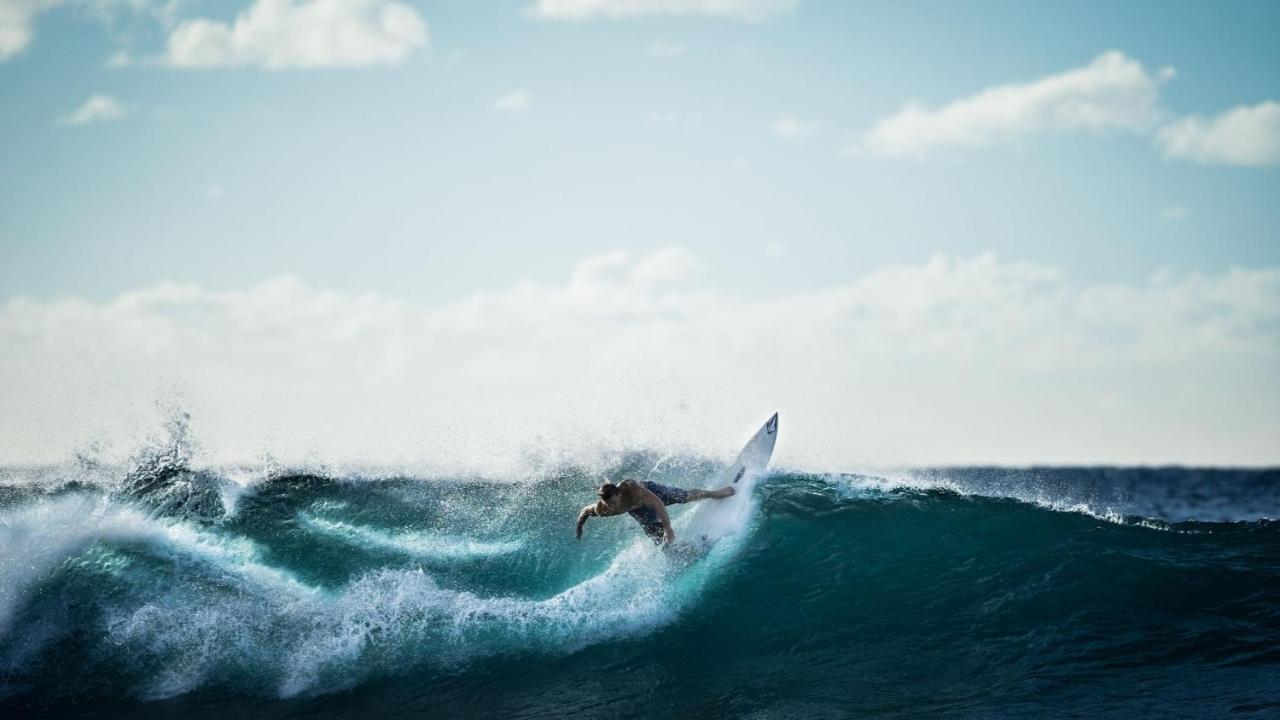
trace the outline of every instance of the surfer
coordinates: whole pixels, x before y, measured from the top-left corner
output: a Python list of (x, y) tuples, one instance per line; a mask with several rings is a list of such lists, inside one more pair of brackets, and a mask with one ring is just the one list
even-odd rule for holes
[(584, 525), (588, 517), (604, 517), (628, 513), (642, 526), (646, 534), (657, 544), (670, 543), (675, 540), (674, 530), (665, 506), (706, 499), (723, 499), (735, 494), (735, 489), (731, 486), (712, 491), (671, 487), (648, 481), (639, 484), (630, 479), (625, 479), (618, 484), (608, 483), (601, 485), (598, 491), (599, 500), (584, 507), (579, 513), (576, 528), (576, 537), (581, 540)]

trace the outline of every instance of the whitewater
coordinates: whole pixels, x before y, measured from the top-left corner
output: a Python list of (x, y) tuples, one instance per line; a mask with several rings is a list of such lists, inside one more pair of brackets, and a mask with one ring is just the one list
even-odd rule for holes
[[(275, 466), (201, 467), (176, 443), (148, 450), (121, 467), (90, 462), (0, 470), (0, 713), (80, 716), (103, 711), (126, 717), (217, 716), (238, 708), (253, 717), (429, 714), (436, 717), (671, 717), (1268, 717), (1280, 711), (1280, 471), (1170, 468), (935, 468), (876, 473), (813, 473), (774, 468), (757, 488), (747, 525), (694, 561), (654, 548), (629, 518), (595, 520), (575, 542), (573, 520), (603, 477), (637, 477), (685, 487), (706, 487), (722, 467), (716, 458), (618, 449), (605, 467), (567, 461), (509, 477)], [(677, 534), (690, 510), (672, 507)]]

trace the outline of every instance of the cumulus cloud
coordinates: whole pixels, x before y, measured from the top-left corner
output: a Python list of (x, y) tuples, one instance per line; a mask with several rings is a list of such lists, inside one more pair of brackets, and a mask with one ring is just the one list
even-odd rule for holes
[(128, 112), (128, 108), (113, 96), (100, 94), (94, 94), (75, 110), (56, 119), (57, 124), (76, 126), (86, 125), (97, 122), (113, 121), (124, 117)]
[(817, 125), (791, 116), (785, 116), (773, 122), (772, 129), (775, 135), (785, 140), (795, 140), (807, 137), (817, 132)]
[(42, 13), (59, 4), (61, 0), (0, 0), (0, 62), (10, 59), (25, 50), (33, 39), (35, 19)]
[(932, 149), (944, 147), (978, 147), (1021, 136), (1047, 132), (1119, 130), (1146, 133), (1160, 118), (1158, 95), (1160, 83), (1174, 74), (1171, 68), (1149, 73), (1140, 63), (1115, 50), (1099, 55), (1089, 65), (1027, 83), (996, 86), (932, 110), (912, 101), (895, 114), (879, 121), (864, 138), (862, 146), (874, 153), (887, 156), (922, 156)]
[(170, 34), (164, 62), (172, 67), (191, 68), (251, 66), (274, 70), (350, 66), (393, 65), (403, 62), (411, 53), (426, 44), (427, 24), (412, 7), (393, 0), (257, 0), (230, 23), (206, 19), (187, 20), (178, 24)]
[(583, 259), (559, 282), (523, 282), (426, 306), (378, 294), (333, 293), (285, 276), (234, 292), (164, 282), (106, 300), (12, 298), (0, 307), (0, 421), (5, 429), (3, 462), (55, 460), (91, 439), (129, 450), (131, 434), (151, 416), (153, 400), (181, 389), (203, 446), (216, 457), (345, 460), (453, 462), (485, 468), (518, 466), (528, 453), (665, 444), (719, 454), (731, 452), (753, 425), (775, 409), (790, 419), (782, 461), (814, 467), (872, 461), (923, 462), (1275, 462), (1280, 421), (1275, 365), (1280, 359), (1280, 269), (1236, 269), (1213, 275), (1161, 272), (1139, 282), (1078, 285), (1055, 268), (991, 256), (938, 257), (800, 290), (733, 291), (686, 249), (675, 247), (640, 256), (619, 251)]
[(541, 18), (553, 20), (582, 20), (601, 17), (618, 19), (654, 15), (696, 15), (713, 16), (750, 21), (759, 21), (775, 15), (790, 12), (799, 4), (799, 0), (538, 0), (531, 8), (532, 14)]
[(1165, 157), (1209, 164), (1260, 166), (1280, 164), (1280, 103), (1268, 101), (1252, 106), (1237, 107), (1210, 119), (1197, 116), (1180, 119), (1160, 129), (1156, 136), (1156, 141)]
[(500, 111), (515, 114), (524, 113), (529, 110), (531, 103), (531, 96), (527, 91), (521, 90), (516, 90), (504, 94), (498, 97), (495, 102), (495, 108)]

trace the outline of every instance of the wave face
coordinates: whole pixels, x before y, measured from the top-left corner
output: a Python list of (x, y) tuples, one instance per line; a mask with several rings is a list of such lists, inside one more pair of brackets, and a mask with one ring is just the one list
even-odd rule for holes
[[(0, 473), (0, 710), (75, 715), (110, 708), (113, 715), (153, 716), (410, 714), (480, 717), (649, 716), (846, 717), (1239, 717), (1280, 715), (1280, 522), (1280, 471), (1089, 469), (978, 469), (917, 471), (893, 477), (775, 473), (758, 488), (750, 526), (697, 559), (654, 549), (627, 517), (590, 520), (582, 543), (573, 540), (575, 511), (591, 499), (599, 474), (571, 467), (520, 481), (199, 470), (173, 459), (141, 464), (116, 480), (99, 467), (94, 481), (49, 469)], [(710, 461), (663, 461), (653, 480), (703, 486), (717, 469)], [(651, 466), (653, 457), (632, 453), (609, 473)]]

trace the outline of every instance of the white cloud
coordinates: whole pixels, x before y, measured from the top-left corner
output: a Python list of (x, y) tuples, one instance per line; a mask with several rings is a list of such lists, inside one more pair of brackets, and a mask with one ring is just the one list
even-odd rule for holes
[(765, 244), (765, 255), (771, 258), (779, 258), (786, 255), (789, 251), (789, 246), (784, 242), (777, 240), (772, 240)]
[(1161, 209), (1160, 216), (1167, 221), (1175, 222), (1183, 220), (1190, 216), (1190, 209), (1180, 206), (1172, 206)]
[(659, 39), (653, 41), (646, 47), (645, 51), (648, 56), (659, 59), (671, 59), (682, 56), (687, 52), (687, 48), (681, 44)]
[(799, 0), (538, 0), (530, 11), (537, 17), (554, 20), (581, 20), (600, 17), (617, 19), (653, 15), (696, 15), (713, 16), (750, 21), (759, 21), (775, 15), (789, 12), (799, 5)]
[(816, 124), (808, 122), (792, 116), (786, 116), (776, 120), (772, 126), (773, 133), (784, 140), (795, 140), (810, 136), (817, 132), (818, 128)]
[(58, 5), (61, 0), (0, 0), (0, 62), (10, 59), (25, 50), (32, 40), (36, 18), (42, 13)]
[(495, 108), (500, 111), (508, 113), (518, 114), (527, 112), (531, 105), (531, 96), (527, 91), (521, 90), (516, 90), (504, 94), (497, 98), (495, 102)]
[(644, 286), (650, 286), (679, 283), (693, 278), (701, 265), (697, 258), (685, 248), (673, 246), (655, 252), (634, 262), (629, 273), (634, 283)]
[(128, 113), (128, 108), (115, 98), (109, 95), (94, 94), (75, 110), (58, 118), (56, 122), (63, 125), (78, 126), (99, 122), (112, 121), (120, 119)]
[(1088, 65), (1028, 83), (996, 86), (932, 110), (912, 102), (895, 114), (878, 122), (862, 141), (876, 155), (919, 157), (938, 147), (977, 147), (1016, 137), (1045, 132), (1117, 130), (1147, 132), (1160, 118), (1158, 95), (1160, 82), (1173, 76), (1171, 67), (1151, 74), (1140, 63), (1115, 50), (1099, 56)]
[(453, 463), (490, 469), (516, 467), (530, 451), (571, 453), (661, 443), (723, 455), (760, 419), (777, 408), (790, 420), (780, 462), (814, 467), (872, 460), (907, 462), (1277, 462), (1280, 384), (1280, 269), (1237, 269), (1215, 275), (1160, 272), (1141, 282), (1077, 285), (1051, 267), (982, 255), (891, 267), (824, 286), (753, 291), (677, 246), (639, 257), (620, 251), (583, 259), (561, 283), (523, 282), (428, 307), (377, 294), (332, 293), (283, 276), (244, 290), (218, 292), (191, 285), (158, 284), (103, 301), (11, 299), (0, 306), (0, 423), (6, 430), (2, 462), (55, 460), (93, 439), (128, 452), (134, 438), (150, 429), (154, 397), (168, 398), (177, 387), (195, 418), (193, 429), (212, 458), (245, 459), (268, 452), (284, 460)]
[(412, 52), (425, 44), (427, 36), (426, 23), (411, 6), (389, 0), (256, 0), (254, 4), (229, 23), (206, 19), (187, 20), (180, 23), (169, 36), (165, 64), (182, 68), (252, 66), (274, 70), (347, 66), (394, 65), (403, 62)]
[(1254, 106), (1237, 107), (1208, 120), (1199, 116), (1183, 118), (1160, 129), (1155, 139), (1166, 157), (1194, 161), (1199, 163), (1256, 166), (1280, 164), (1280, 103), (1268, 101)]

